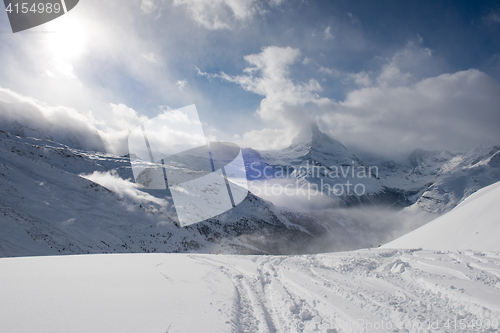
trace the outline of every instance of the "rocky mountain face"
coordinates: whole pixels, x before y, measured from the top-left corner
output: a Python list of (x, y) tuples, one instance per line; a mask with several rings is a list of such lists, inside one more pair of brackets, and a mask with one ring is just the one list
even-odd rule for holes
[(453, 154), (446, 152), (431, 156), (427, 158), (413, 170), (409, 177), (410, 180), (416, 179), (427, 180), (426, 184), (420, 189), (419, 195), (414, 197), (416, 203), (410, 208), (414, 210), (419, 209), (431, 213), (441, 214), (447, 212), (452, 209), (469, 196), (481, 188), (488, 186), (500, 180), (500, 146), (486, 147), (482, 147), (473, 149), (461, 154)]

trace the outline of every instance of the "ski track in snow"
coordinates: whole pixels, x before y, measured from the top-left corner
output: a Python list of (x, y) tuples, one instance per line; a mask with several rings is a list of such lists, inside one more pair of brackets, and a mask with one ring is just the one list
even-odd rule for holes
[[(354, 252), (287, 257), (273, 256), (245, 257), (193, 255), (189, 258), (211, 264), (229, 277), (235, 287), (234, 320), (237, 332), (336, 332), (360, 332), (404, 330), (411, 332), (426, 331), (432, 327), (434, 331), (497, 332), (495, 328), (490, 329), (483, 323), (478, 326), (479, 320), (500, 321), (500, 256), (494, 253), (442, 252), (402, 250), (363, 250)], [(476, 328), (469, 325), (476, 322)]]

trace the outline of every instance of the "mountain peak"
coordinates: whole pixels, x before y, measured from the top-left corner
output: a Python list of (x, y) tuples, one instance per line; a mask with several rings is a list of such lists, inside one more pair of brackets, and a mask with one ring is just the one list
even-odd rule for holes
[(304, 126), (299, 133), (299, 134), (294, 137), (292, 141), (291, 146), (294, 146), (313, 142), (315, 138), (318, 139), (318, 137), (324, 136), (325, 134), (321, 132), (316, 122), (310, 122), (309, 124)]
[(327, 165), (339, 164), (350, 164), (354, 161), (361, 163), (359, 159), (348, 149), (340, 142), (323, 133), (316, 122), (312, 122), (304, 127), (300, 133), (293, 139), (290, 147), (285, 150), (301, 158), (306, 157)]
[(304, 126), (300, 133), (293, 139), (290, 148), (292, 149), (300, 147), (307, 147), (321, 152), (330, 153), (341, 150), (342, 151), (348, 151), (348, 149), (340, 142), (332, 138), (326, 134), (322, 132), (316, 122), (311, 122), (308, 126)]
[(305, 125), (297, 136), (292, 140), (292, 144), (287, 148), (280, 150), (253, 152), (247, 149), (246, 156), (253, 160), (257, 158), (263, 158), (268, 165), (284, 165), (289, 164), (297, 166), (307, 162), (319, 163), (325, 166), (353, 165), (363, 166), (363, 162), (359, 159), (347, 148), (340, 142), (332, 138), (320, 130), (316, 122), (311, 122)]

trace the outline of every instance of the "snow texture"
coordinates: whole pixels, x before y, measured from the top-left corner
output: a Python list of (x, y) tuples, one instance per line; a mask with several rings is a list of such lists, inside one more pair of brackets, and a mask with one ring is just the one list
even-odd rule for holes
[(500, 254), (491, 252), (403, 250), (376, 249), (351, 252), (298, 256), (242, 256), (183, 254), (122, 254), (0, 259), (0, 331), (12, 333), (122, 332), (298, 332), (497, 332), (500, 318)]

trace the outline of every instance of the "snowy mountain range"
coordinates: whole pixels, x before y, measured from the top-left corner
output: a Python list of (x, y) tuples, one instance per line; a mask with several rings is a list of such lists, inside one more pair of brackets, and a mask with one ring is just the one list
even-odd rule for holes
[[(402, 211), (414, 214), (423, 212), (434, 216), (447, 212), (477, 190), (500, 180), (500, 147), (479, 148), (463, 153), (415, 150), (404, 163), (380, 161), (372, 165), (364, 162), (338, 141), (321, 132), (315, 124), (301, 133), (286, 150), (274, 151), (243, 150), (249, 181), (258, 183), (280, 180), (295, 181), (299, 184), (335, 187), (346, 183), (361, 184), (364, 190), (363, 195), (329, 192), (326, 197), (333, 199), (323, 207), (307, 211), (281, 207), (250, 193), (243, 203), (230, 211), (207, 221), (183, 228), (179, 226), (169, 193), (162, 190), (144, 190), (134, 183), (128, 156), (117, 156), (103, 152), (78, 149), (83, 143), (76, 138), (73, 147), (53, 141), (50, 124), (34, 117), (32, 125), (16, 125), (12, 121), (3, 127), (14, 133), (0, 131), (0, 180), (2, 191), (0, 198), (0, 256), (46, 255), (53, 254), (136, 252), (272, 253), (276, 254), (325, 252), (375, 246), (398, 235), (381, 238), (375, 234), (377, 227), (365, 227), (363, 219), (349, 214), (330, 214), (325, 208), (344, 207), (346, 212), (355, 207), (406, 208)], [(11, 105), (0, 105), (3, 109), (15, 107)], [(429, 218), (412, 227), (423, 225)], [(8, 112), (0, 112), (5, 119)]]
[(360, 205), (393, 206), (406, 207), (410, 211), (422, 211), (432, 214), (442, 214), (454, 208), (457, 204), (477, 190), (500, 180), (500, 146), (480, 147), (465, 152), (427, 151), (418, 148), (410, 154), (402, 164), (391, 161), (377, 160), (371, 164), (364, 162), (338, 141), (321, 132), (315, 123), (297, 137), (289, 148), (279, 151), (266, 151), (260, 152), (250, 149), (245, 150), (245, 158), (250, 180), (268, 180), (281, 177), (280, 170), (288, 170), (287, 177), (315, 184), (328, 184), (332, 187), (336, 184), (345, 184), (348, 180), (353, 184), (362, 184), (365, 190), (362, 195), (358, 195), (353, 191), (340, 195), (330, 192), (329, 195), (339, 200), (345, 206)]
[(0, 256), (40, 255), (82, 253), (139, 252), (193, 252), (256, 253), (294, 253), (315, 252), (322, 248), (336, 249), (348, 246), (350, 238), (348, 233), (339, 225), (329, 225), (329, 230), (336, 229), (335, 233), (328, 232), (319, 219), (311, 215), (292, 211), (284, 211), (251, 194), (236, 208), (211, 220), (184, 228), (179, 227), (168, 192), (163, 190), (142, 190), (132, 182), (130, 159), (103, 153), (81, 151), (51, 141), (14, 136), (6, 132), (0, 132), (0, 179), (2, 191), (0, 198)]

